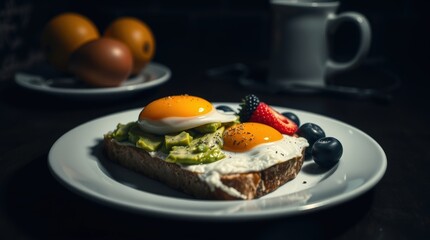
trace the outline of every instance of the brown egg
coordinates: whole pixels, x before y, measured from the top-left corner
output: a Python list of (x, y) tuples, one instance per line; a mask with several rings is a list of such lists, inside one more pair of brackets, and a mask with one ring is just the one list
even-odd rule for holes
[(87, 42), (80, 47), (71, 55), (69, 63), (69, 70), (79, 79), (92, 86), (99, 87), (114, 87), (118, 86), (128, 78), (131, 73), (133, 65), (133, 58), (131, 53), (127, 46), (118, 40), (106, 38), (101, 38)]

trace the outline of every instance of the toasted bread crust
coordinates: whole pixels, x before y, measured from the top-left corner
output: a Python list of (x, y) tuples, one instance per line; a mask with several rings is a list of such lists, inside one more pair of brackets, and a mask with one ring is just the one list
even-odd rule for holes
[[(177, 164), (167, 162), (158, 158), (154, 158), (147, 152), (143, 150), (129, 145), (121, 144), (111, 138), (105, 137), (103, 142), (105, 155), (111, 160), (127, 168), (143, 174), (148, 177), (162, 182), (175, 189), (176, 189), (200, 199), (225, 200), (231, 200), (242, 199), (228, 194), (218, 187), (212, 190), (210, 186), (204, 181), (200, 179), (199, 174), (182, 168)], [(286, 161), (257, 172), (231, 174), (221, 175), (221, 181), (224, 185), (234, 188), (249, 200), (261, 197), (275, 190), (282, 185), (296, 177), (302, 167), (303, 161), (303, 156)]]

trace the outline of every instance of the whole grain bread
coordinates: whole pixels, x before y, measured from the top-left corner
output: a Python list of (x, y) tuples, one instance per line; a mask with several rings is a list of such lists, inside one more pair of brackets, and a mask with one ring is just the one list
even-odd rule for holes
[[(175, 163), (170, 163), (156, 157), (152, 157), (149, 153), (142, 149), (129, 145), (122, 144), (111, 138), (105, 136), (103, 142), (105, 155), (111, 160), (127, 168), (135, 171), (141, 173), (146, 176), (164, 183), (173, 188), (193, 196), (199, 199), (224, 200), (230, 200), (243, 199), (227, 193), (220, 188), (211, 189), (209, 185), (199, 177), (199, 173), (192, 172), (184, 169), (179, 165)], [(221, 178), (222, 183), (226, 186), (234, 188), (242, 194), (247, 200), (258, 198), (272, 192), (287, 182), (295, 178), (301, 169), (303, 162), (303, 153), (301, 157), (297, 157), (275, 165), (263, 170), (256, 172), (242, 173), (222, 175)]]

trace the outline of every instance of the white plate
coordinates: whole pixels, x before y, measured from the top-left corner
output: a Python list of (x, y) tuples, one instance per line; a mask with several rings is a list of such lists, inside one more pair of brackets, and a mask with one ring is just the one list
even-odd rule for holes
[[(387, 163), (385, 153), (378, 143), (362, 131), (342, 122), (323, 116), (299, 110), (276, 107), (279, 111), (292, 111), (298, 115), (302, 123), (311, 122), (318, 124), (325, 130), (327, 136), (333, 136), (340, 140), (344, 148), (344, 152), (339, 164), (334, 168), (328, 171), (321, 171), (312, 160), (305, 161), (302, 170), (295, 179), (287, 183), (274, 192), (259, 199), (247, 201), (213, 201), (197, 200), (169, 188), (163, 185), (110, 162), (102, 155), (100, 143), (104, 134), (114, 129), (117, 123), (125, 123), (136, 120), (141, 109), (130, 110), (102, 117), (78, 126), (65, 134), (55, 142), (49, 153), (49, 165), (55, 177), (71, 189), (82, 195), (106, 204), (135, 212), (156, 214), (161, 216), (224, 220), (229, 219), (247, 219), (294, 215), (329, 207), (351, 199), (363, 193), (371, 188), (381, 179), (385, 172)], [(237, 109), (239, 104), (225, 103), (214, 103), (216, 105), (223, 104)]]
[(143, 90), (145, 90), (162, 84), (170, 79), (171, 73), (170, 69), (163, 65), (155, 63), (150, 63), (144, 68), (140, 74), (127, 80), (120, 87), (104, 88), (91, 88), (84, 86), (76, 79), (71, 77), (53, 78), (47, 76), (52, 74), (43, 75), (42, 73), (20, 72), (15, 75), (15, 80), (17, 84), (27, 89), (68, 98), (79, 99), (89, 99), (87, 98), (98, 99), (115, 98), (120, 97), (129, 96)]

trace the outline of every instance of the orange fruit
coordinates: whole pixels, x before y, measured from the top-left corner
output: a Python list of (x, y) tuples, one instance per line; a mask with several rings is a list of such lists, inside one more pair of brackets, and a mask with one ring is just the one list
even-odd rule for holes
[(150, 28), (147, 24), (140, 20), (136, 18), (130, 17), (122, 17), (113, 21), (106, 29), (103, 36), (116, 39), (126, 44), (130, 49), (133, 56), (133, 67), (132, 74), (138, 74), (152, 59), (155, 53), (155, 39), (153, 34)]
[(99, 38), (100, 34), (97, 28), (91, 20), (86, 17), (76, 13), (62, 13), (51, 19), (45, 26), (42, 33), (42, 45), (48, 61), (55, 67), (63, 71), (67, 71), (67, 67), (70, 56), (76, 49), (86, 42)]

